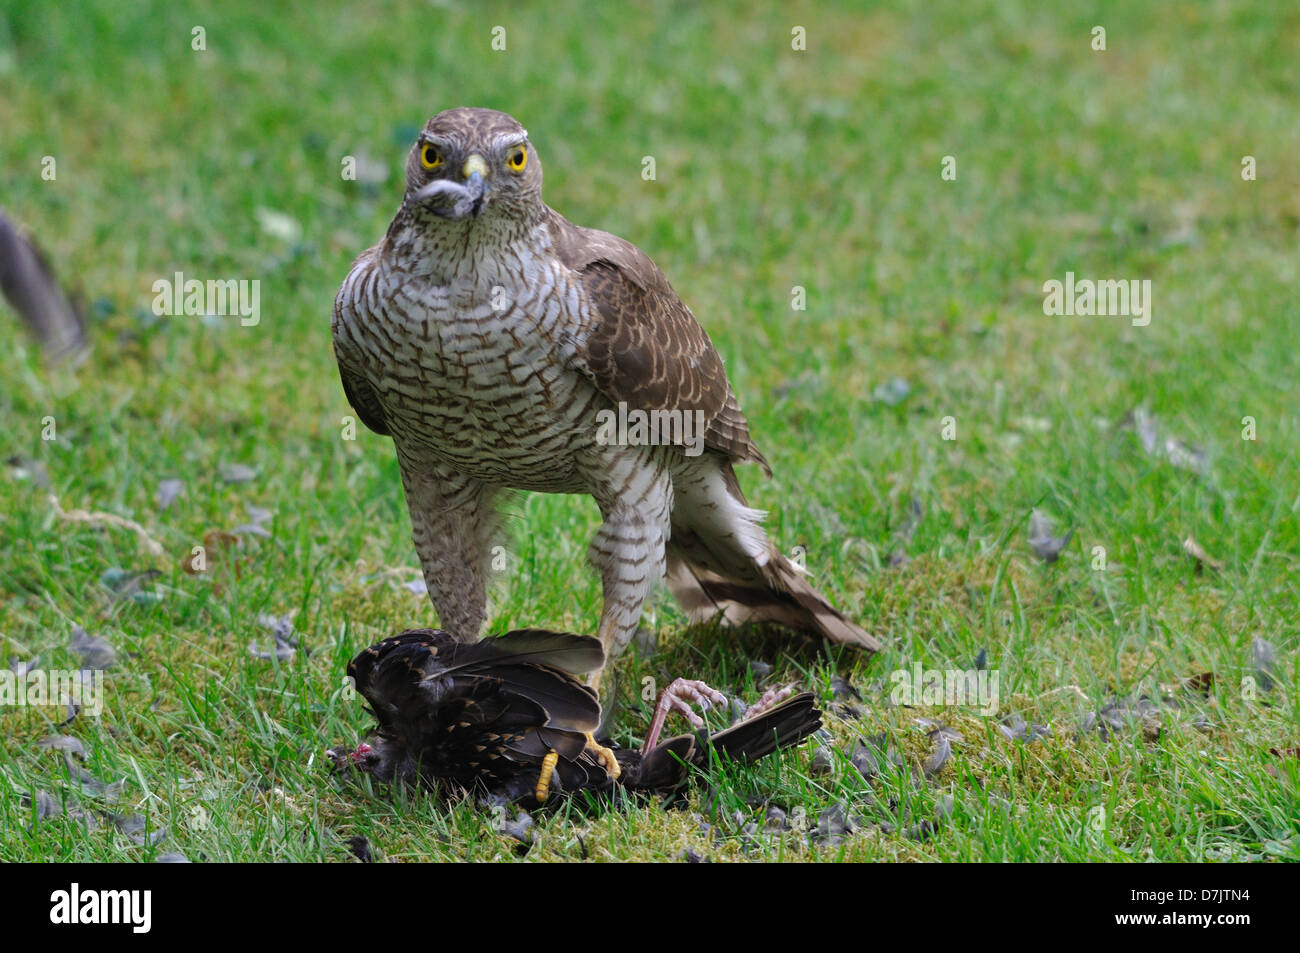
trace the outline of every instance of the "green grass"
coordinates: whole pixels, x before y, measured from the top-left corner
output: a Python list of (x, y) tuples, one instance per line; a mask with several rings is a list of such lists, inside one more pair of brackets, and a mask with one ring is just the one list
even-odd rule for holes
[[(744, 4), (725, 14), (703, 4), (375, 5), (217, 3), (197, 13), (168, 5), (2, 3), (0, 7), (0, 193), (96, 314), (93, 356), (77, 370), (47, 368), (8, 311), (0, 311), (0, 458), (32, 457), (48, 470), (48, 490), (0, 469), (0, 654), (70, 668), (69, 631), (79, 623), (117, 648), (103, 715), (72, 722), (98, 778), (125, 779), (121, 806), (169, 829), (156, 847), (64, 819), (35, 823), (20, 796), (38, 788), (90, 809), (97, 800), (70, 789), (58, 754), (35, 747), (59, 715), (50, 709), (0, 708), (0, 859), (124, 860), (180, 850), (193, 860), (347, 859), (346, 838), (363, 834), (386, 859), (514, 859), (514, 845), (473, 805), (336, 782), (324, 772), (322, 748), (358, 736), (369, 719), (340, 686), (347, 659), (373, 640), (435, 619), (427, 600), (399, 586), (417, 573), (392, 445), (371, 434), (340, 440), (345, 405), (329, 342), (331, 300), (353, 257), (380, 237), (398, 202), (401, 165), (415, 128), (440, 108), (469, 103), (509, 110), (530, 130), (546, 170), (546, 200), (574, 221), (622, 234), (650, 252), (714, 338), (775, 478), (740, 475), (783, 548), (804, 544), (818, 585), (888, 645), (870, 662), (776, 639), (689, 629), (666, 595), (646, 613), (660, 652), (620, 663), (622, 741), (646, 730), (634, 701), (644, 677), (700, 676), (752, 700), (751, 658), (830, 698), (830, 676), (846, 672), (863, 693), (863, 722), (828, 719), (837, 747), (885, 731), (907, 765), (866, 786), (841, 759), (831, 776), (812, 775), (810, 748), (696, 790), (690, 809), (562, 810), (539, 819), (530, 859), (715, 857), (772, 859), (1109, 860), (1300, 857), (1300, 788), (1295, 749), (1300, 545), (1298, 234), (1300, 13), (1290, 3), (1112, 4), (1098, 14), (1064, 2), (841, 4)], [(583, 556), (598, 515), (589, 499), (530, 496), (511, 504), (511, 561), (492, 590), (493, 631), (526, 624), (594, 630), (600, 589)], [(982, 648), (1000, 677), (1002, 709), (1054, 727), (1055, 736), (1023, 746), (968, 710), (890, 706), (889, 673), (902, 668), (968, 668)], [(261, 324), (151, 317), (151, 284), (174, 273), (261, 280)], [(1154, 320), (1044, 316), (1041, 283), (1065, 275), (1153, 280)], [(1208, 699), (1181, 690), (1159, 733), (1077, 734), (1078, 718), (1115, 697), (1155, 693), (1205, 671), (1215, 673)], [(831, 848), (790, 833), (745, 837), (767, 797), (810, 821), (839, 801), (873, 823)], [(1122, 416), (1144, 403), (1168, 432), (1207, 450), (1204, 476), (1147, 455)], [(270, 538), (248, 536), (196, 578), (179, 565), (205, 534), (247, 523), (249, 506), (271, 509)], [(294, 612), (306, 651), (278, 664), (250, 656), (259, 613)], [(952, 723), (965, 738), (933, 782), (910, 781), (931, 747), (915, 717)], [(1039, 564), (1025, 538), (1035, 506), (1076, 534), (1058, 564)], [(60, 520), (46, 494), (68, 509), (104, 511), (137, 521), (166, 552), (152, 557), (134, 532)], [(152, 602), (115, 601), (100, 579), (111, 568), (160, 570)], [(1250, 699), (1242, 688), (1257, 635), (1277, 646), (1276, 688)], [(364, 154), (390, 171), (381, 185), (342, 181), (341, 157)], [(886, 560), (914, 498), (925, 510), (902, 568)], [(262, 231), (258, 208), (285, 213), (302, 226), (297, 242)], [(1225, 567), (1199, 574), (1180, 544), (1190, 533)], [(871, 395), (892, 376), (909, 381), (911, 395), (892, 408)], [(162, 478), (185, 479), (187, 492), (164, 512), (153, 499)], [(905, 834), (948, 796), (952, 807), (924, 841)], [(258, 471), (253, 482), (224, 484), (218, 469), (238, 462)], [(790, 50), (793, 25), (807, 27), (808, 51)], [(1256, 156), (1258, 180), (1241, 180), (1241, 156)], [(1095, 23), (1107, 27), (1107, 51), (1089, 48)], [(957, 157), (957, 181), (940, 180), (943, 156)], [(207, 52), (189, 49), (194, 25), (206, 27)], [(57, 180), (41, 180), (43, 155), (57, 158)], [(496, 24), (507, 27), (507, 51), (489, 47)], [(807, 310), (790, 309), (792, 286), (806, 288)], [(1258, 440), (1240, 439), (1244, 416), (1257, 419)], [(640, 179), (644, 155), (656, 157), (657, 180)], [(1107, 571), (1093, 570), (1093, 546), (1106, 547)]]

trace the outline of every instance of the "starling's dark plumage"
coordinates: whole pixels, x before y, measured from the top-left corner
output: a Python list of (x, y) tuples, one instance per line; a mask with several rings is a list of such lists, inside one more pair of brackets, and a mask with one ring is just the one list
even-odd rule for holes
[[(365, 649), (347, 669), (379, 720), (378, 728), (354, 751), (330, 749), (336, 767), (356, 767), (381, 781), (422, 781), (533, 804), (552, 794), (611, 790), (615, 783), (589, 738), (601, 715), (594, 692), (574, 677), (600, 667), (604, 657), (599, 641), (591, 637), (538, 630), (520, 630), (476, 643), (463, 643), (440, 630), (423, 629), (406, 632)], [(691, 768), (707, 764), (710, 748), (734, 760), (750, 761), (799, 742), (820, 727), (820, 714), (810, 693), (794, 697), (771, 710), (709, 737), (705, 732), (672, 737), (645, 753), (614, 748), (621, 770), (617, 783), (633, 790), (666, 791), (685, 782)]]

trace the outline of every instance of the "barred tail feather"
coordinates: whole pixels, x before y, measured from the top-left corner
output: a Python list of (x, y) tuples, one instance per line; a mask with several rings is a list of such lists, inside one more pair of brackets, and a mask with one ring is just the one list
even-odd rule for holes
[(721, 614), (726, 624), (773, 623), (825, 638), (833, 642), (856, 645), (873, 652), (882, 648), (878, 640), (847, 619), (807, 582), (804, 574), (767, 539), (761, 527), (762, 513), (748, 506), (729, 462), (703, 466), (674, 474), (675, 499), (671, 537), (667, 550), (666, 583), (693, 621), (705, 621)]

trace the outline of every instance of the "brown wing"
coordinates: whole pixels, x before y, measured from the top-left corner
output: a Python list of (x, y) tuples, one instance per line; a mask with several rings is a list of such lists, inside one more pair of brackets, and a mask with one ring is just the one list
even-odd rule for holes
[[(340, 347), (339, 330), (343, 319), (341, 311), (346, 303), (356, 310), (359, 304), (355, 290), (363, 283), (361, 272), (372, 265), (376, 249), (371, 248), (356, 259), (348, 276), (335, 299), (333, 317), (333, 333), (335, 354), (345, 395), (349, 403), (366, 426), (378, 434), (391, 436), (381, 403), (368, 382), (349, 368), (346, 354)], [(344, 300), (351, 294), (352, 300)]]
[(553, 211), (550, 226), (554, 248), (562, 263), (579, 275), (586, 295), (599, 319), (577, 356), (577, 365), (610, 400), (626, 402), (628, 409), (702, 411), (707, 424), (705, 446), (735, 461), (753, 461), (771, 475), (769, 464), (752, 441), (748, 425), (726, 377), (724, 365), (711, 340), (650, 258), (629, 242), (605, 232), (577, 227)]

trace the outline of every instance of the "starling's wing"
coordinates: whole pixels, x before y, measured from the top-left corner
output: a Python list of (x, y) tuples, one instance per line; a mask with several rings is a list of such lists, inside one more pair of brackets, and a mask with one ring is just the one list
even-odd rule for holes
[(600, 641), (594, 637), (536, 629), (525, 629), (508, 632), (498, 637), (484, 640), (475, 644), (509, 655), (515, 662), (528, 662), (550, 666), (574, 675), (581, 674), (599, 669), (604, 664), (604, 652)]
[(368, 428), (381, 435), (391, 435), (380, 400), (365, 378), (353, 364), (353, 359), (346, 346), (346, 338), (339, 335), (339, 328), (343, 320), (342, 310), (346, 307), (359, 311), (364, 310), (366, 298), (363, 292), (369, 285), (372, 270), (375, 266), (377, 248), (371, 248), (357, 258), (335, 299), (332, 325), (335, 354), (345, 395), (349, 403)]
[(460, 643), (444, 631), (423, 629), (408, 631), (363, 650), (348, 668), (358, 690), (371, 704), (382, 725), (388, 725), (403, 708), (408, 714), (425, 708), (428, 721), (442, 707), (463, 697), (479, 704), (500, 695), (499, 706), (488, 721), (503, 719), (502, 726), (543, 725), (578, 731), (593, 731), (599, 722), (599, 703), (594, 692), (571, 676), (567, 670), (585, 671), (598, 666), (604, 655), (598, 641), (590, 637), (536, 630), (521, 630), (496, 639), (486, 639), (476, 643)]
[(571, 675), (600, 667), (604, 660), (603, 649), (597, 639), (587, 636), (532, 629), (511, 632), (497, 638), (488, 638), (475, 643), (456, 643), (444, 650), (439, 657), (440, 681), (451, 679), (451, 685), (469, 679), (490, 679), (499, 684), (503, 693), (527, 699), (541, 706), (549, 718), (542, 724), (579, 731), (592, 731), (598, 726), (600, 709), (596, 693)]
[(701, 412), (705, 423), (705, 447), (736, 461), (755, 461), (770, 475), (770, 467), (750, 437), (748, 425), (728, 381), (722, 361), (711, 340), (650, 258), (634, 245), (614, 235), (574, 225), (552, 210), (548, 222), (555, 254), (576, 276), (597, 320), (594, 329), (578, 343), (571, 364), (613, 402), (625, 402), (629, 409)]
[(814, 696), (806, 691), (790, 698), (770, 710), (715, 734), (710, 739), (713, 748), (735, 760), (752, 762), (777, 750), (798, 744), (821, 727), (821, 712), (816, 706)]
[(410, 705), (418, 693), (419, 682), (430, 673), (439, 653), (455, 643), (454, 638), (438, 629), (409, 630), (363, 649), (349, 664), (347, 672), (357, 690), (370, 704), (381, 725), (389, 727), (401, 709)]

